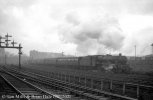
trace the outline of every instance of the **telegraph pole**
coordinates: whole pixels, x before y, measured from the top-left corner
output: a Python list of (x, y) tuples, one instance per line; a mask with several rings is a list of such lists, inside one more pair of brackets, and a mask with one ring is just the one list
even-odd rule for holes
[[(6, 36), (5, 34), (5, 37), (0, 36), (0, 48), (7, 48), (18, 49), (19, 50), (18, 55), (19, 53), (19, 68), (21, 68), (21, 56), (22, 52), (21, 51), (22, 47), (20, 43), (19, 46), (16, 46), (14, 45), (18, 43), (14, 42), (14, 40), (10, 43), (13, 45), (9, 45), (9, 41), (12, 41), (7, 38), (11, 37), (13, 36), (8, 35), (8, 32)], [(5, 39), (5, 42), (2, 42), (2, 39)], [(6, 62), (6, 54), (5, 56), (5, 64)]]
[(135, 61), (136, 59), (136, 44), (135, 46)]

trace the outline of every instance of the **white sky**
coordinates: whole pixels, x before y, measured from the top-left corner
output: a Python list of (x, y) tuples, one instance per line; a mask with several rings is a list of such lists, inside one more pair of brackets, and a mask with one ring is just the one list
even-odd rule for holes
[(151, 53), (151, 43), (153, 43), (153, 0), (0, 0), (0, 35), (4, 36), (7, 32), (12, 35), (17, 42), (22, 44), (24, 53), (28, 54), (30, 50), (34, 50), (52, 52), (65, 52), (65, 54), (75, 54), (80, 55), (95, 54), (116, 53), (121, 52), (127, 55), (134, 55), (134, 45), (137, 45), (137, 55), (143, 55)]

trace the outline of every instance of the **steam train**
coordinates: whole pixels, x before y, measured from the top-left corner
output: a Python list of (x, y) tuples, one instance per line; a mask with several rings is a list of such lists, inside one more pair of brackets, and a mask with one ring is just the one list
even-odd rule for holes
[(127, 63), (127, 59), (126, 57), (121, 55), (120, 53), (118, 56), (106, 55), (94, 55), (79, 57), (64, 57), (56, 58), (52, 58), (37, 60), (32, 60), (32, 62), (30, 63), (35, 64), (52, 65), (57, 66), (55, 67), (66, 68), (74, 69), (85, 70), (96, 70), (107, 71), (111, 71), (116, 73), (121, 72), (122, 74), (122, 72), (126, 73), (130, 71), (130, 68)]

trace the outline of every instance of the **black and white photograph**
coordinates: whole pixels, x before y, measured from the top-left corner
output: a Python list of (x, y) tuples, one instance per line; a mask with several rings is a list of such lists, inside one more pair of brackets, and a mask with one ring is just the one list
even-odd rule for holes
[(0, 100), (153, 100), (153, 0), (0, 0)]

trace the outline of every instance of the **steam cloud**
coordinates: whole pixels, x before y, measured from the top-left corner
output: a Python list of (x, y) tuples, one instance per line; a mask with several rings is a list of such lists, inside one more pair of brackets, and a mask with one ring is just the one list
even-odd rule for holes
[(60, 33), (59, 31), (62, 40), (66, 43), (73, 43), (77, 45), (77, 52), (79, 52), (81, 54), (98, 54), (109, 53), (107, 52), (111, 50), (115, 51), (118, 50), (123, 46), (123, 42), (125, 37), (123, 36), (122, 31), (120, 28), (118, 20), (115, 18), (107, 16), (98, 18), (94, 18), (91, 20), (87, 21), (83, 21), (79, 20), (79, 18), (73, 15), (69, 14), (68, 13), (66, 17), (67, 24), (63, 25), (60, 26)]
[[(0, 35), (4, 36), (7, 32), (8, 33), (13, 36), (14, 40), (18, 43), (21, 43), (23, 47), (23, 53), (29, 54), (29, 50), (35, 49), (39, 51), (56, 52), (62, 52), (73, 55), (77, 50), (77, 55), (103, 54), (110, 53), (116, 53), (120, 52), (126, 55), (134, 55), (134, 45), (138, 46), (137, 47), (137, 56), (151, 54), (152, 50), (150, 45), (153, 43), (153, 5), (153, 0), (114, 0), (75, 0), (77, 1), (69, 0), (9, 0), (0, 0)], [(10, 52), (17, 54), (17, 51), (10, 50)]]

